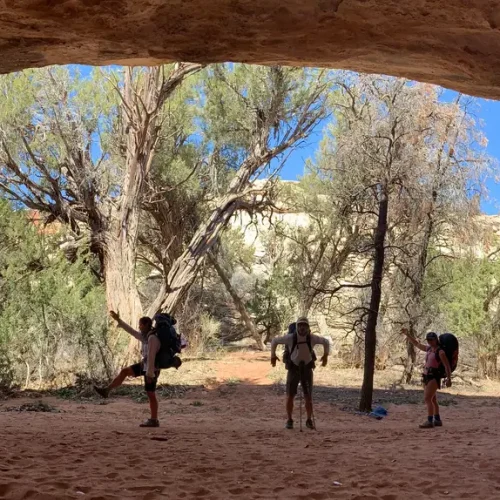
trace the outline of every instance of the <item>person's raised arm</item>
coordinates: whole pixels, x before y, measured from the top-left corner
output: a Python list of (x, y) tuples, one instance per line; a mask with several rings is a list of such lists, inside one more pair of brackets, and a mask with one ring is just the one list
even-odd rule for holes
[(287, 344), (287, 341), (288, 335), (284, 335), (286, 336), (277, 337), (273, 338), (271, 344), (271, 362), (272, 366), (276, 366), (277, 357), (276, 354), (276, 349), (277, 345), (282, 344)]
[(401, 334), (406, 336), (407, 340), (414, 345), (414, 346), (422, 351), (426, 352), (427, 350), (427, 346), (426, 346), (411, 336), (406, 328), (402, 328), (401, 330)]
[(451, 387), (452, 383), (451, 378), (451, 368), (447, 357), (445, 353), (441, 348), (439, 351), (439, 355), (440, 359), (444, 366), (446, 371), (446, 385), (447, 387)]
[(143, 341), (143, 337), (141, 333), (129, 325), (120, 318), (119, 314), (114, 311), (110, 311), (110, 316), (117, 322), (117, 326), (121, 328), (134, 337), (138, 340)]

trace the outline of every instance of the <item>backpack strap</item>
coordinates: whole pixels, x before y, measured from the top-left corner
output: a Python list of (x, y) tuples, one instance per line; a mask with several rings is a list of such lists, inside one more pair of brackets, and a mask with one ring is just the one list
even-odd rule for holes
[(297, 335), (296, 331), (294, 334), (293, 332), (293, 339), (292, 346), (290, 352), (290, 357), (296, 348), (298, 343)]
[[(440, 352), (443, 351), (446, 356), (446, 351), (440, 346), (438, 346), (438, 348), (435, 353), (437, 362), (438, 362), (438, 367), (437, 369), (440, 375), (444, 377), (446, 374), (446, 370), (445, 366), (440, 357)], [(450, 364), (450, 369), (451, 367), (451, 362)]]
[(311, 356), (313, 353), (313, 351), (311, 338), (311, 334), (309, 333), (306, 338), (306, 343), (307, 343)]
[[(313, 350), (312, 345), (311, 336), (309, 333), (306, 337), (306, 341), (304, 342), (300, 342), (300, 344), (302, 344), (306, 343), (309, 349), (310, 354), (312, 355), (314, 351)], [(297, 334), (294, 334), (294, 342), (292, 350), (292, 353), (298, 343)]]
[[(441, 359), (440, 356), (440, 352), (444, 350), (442, 348), (438, 346), (437, 350), (435, 352), (436, 360), (437, 360), (439, 364), (443, 364)], [(445, 353), (446, 355), (446, 352)]]

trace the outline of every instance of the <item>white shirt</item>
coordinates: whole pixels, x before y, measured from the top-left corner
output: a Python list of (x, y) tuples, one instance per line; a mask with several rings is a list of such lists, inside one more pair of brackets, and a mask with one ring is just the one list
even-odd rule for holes
[[(303, 361), (306, 365), (312, 361), (312, 356), (306, 341), (306, 336), (297, 335), (297, 345), (294, 351), (290, 355), (290, 359), (295, 365), (299, 365)], [(291, 352), (293, 345), (293, 340), (294, 334), (288, 334), (284, 336), (274, 338), (271, 343), (271, 357), (275, 357), (276, 349), (277, 345), (281, 344), (288, 345)], [(311, 346), (312, 347), (319, 344), (323, 345), (324, 351), (324, 355), (329, 355), (330, 343), (327, 338), (310, 334)]]
[(160, 349), (161, 343), (156, 335), (144, 334), (136, 330), (119, 318), (118, 322), (119, 326), (131, 335), (141, 342), (142, 360), (142, 369), (148, 377), (153, 378), (155, 373), (155, 361), (156, 355)]

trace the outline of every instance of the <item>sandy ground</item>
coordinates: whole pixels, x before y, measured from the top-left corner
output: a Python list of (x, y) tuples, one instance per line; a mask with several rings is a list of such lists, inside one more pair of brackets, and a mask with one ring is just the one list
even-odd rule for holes
[[(149, 500), (164, 498), (261, 499), (417, 500), (430, 498), (467, 499), (500, 499), (500, 457), (499, 402), (495, 396), (448, 396), (449, 405), (441, 409), (446, 425), (441, 429), (419, 430), (417, 425), (425, 414), (421, 404), (385, 404), (390, 413), (382, 422), (344, 410), (356, 397), (356, 390), (317, 387), (315, 409), (318, 431), (285, 431), (282, 386), (269, 380), (269, 364), (259, 355), (234, 356), (232, 360), (216, 363), (215, 379), (227, 381), (194, 389), (181, 398), (161, 400), (161, 429), (138, 429), (137, 425), (147, 414), (147, 406), (126, 398), (115, 398), (101, 405), (98, 401), (76, 402), (46, 397), (43, 401), (59, 409), (61, 413), (5, 411), (25, 403), (27, 399), (14, 399), (0, 403), (0, 499), (120, 499), (129, 498)], [(383, 402), (397, 397), (389, 391), (379, 391), (376, 397)], [(420, 391), (400, 391), (412, 402), (420, 399)]]

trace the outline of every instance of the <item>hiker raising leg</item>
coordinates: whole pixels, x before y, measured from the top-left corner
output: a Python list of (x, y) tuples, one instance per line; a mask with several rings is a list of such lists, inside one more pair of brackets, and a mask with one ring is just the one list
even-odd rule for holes
[(300, 317), (296, 323), (296, 333), (289, 327), (289, 334), (279, 337), (273, 339), (271, 345), (271, 362), (272, 366), (276, 366), (276, 347), (280, 344), (285, 344), (285, 349), (284, 360), (288, 371), (287, 375), (286, 392), (286, 410), (288, 419), (286, 425), (286, 429), (293, 429), (293, 415), (294, 399), (297, 393), (299, 381), (301, 383), (304, 396), (307, 416), (306, 425), (309, 429), (313, 429), (314, 425), (312, 420), (313, 410), (312, 399), (313, 377), (313, 372), (316, 358), (313, 347), (318, 344), (323, 345), (324, 351), (323, 357), (321, 358), (322, 366), (326, 366), (329, 353), (329, 342), (326, 338), (311, 334), (308, 319), (305, 317)]
[[(122, 320), (116, 312), (110, 310), (110, 316), (117, 322), (118, 326), (140, 341), (142, 345), (142, 361), (122, 369), (118, 375), (108, 386), (103, 388), (95, 387), (96, 392), (104, 398), (108, 398), (109, 394), (111, 390), (120, 386), (127, 377), (135, 377), (144, 376), (145, 389), (148, 397), (152, 417), (140, 425), (143, 427), (159, 427), (158, 414), (158, 403), (156, 397), (156, 383), (160, 372), (154, 370), (156, 353), (158, 352), (160, 345), (158, 338), (152, 334), (152, 320), (148, 317), (142, 317), (139, 321), (139, 331), (137, 331)], [(152, 363), (147, 363), (148, 357)]]
[(426, 352), (424, 371), (422, 378), (424, 386), (424, 398), (427, 408), (428, 416), (427, 421), (420, 425), (420, 428), (430, 428), (442, 426), (437, 398), (437, 392), (441, 387), (441, 382), (443, 375), (442, 366), (444, 366), (446, 375), (446, 387), (451, 387), (451, 368), (447, 357), (444, 351), (440, 346), (438, 337), (436, 333), (432, 332), (427, 333), (426, 338), (428, 346), (420, 343), (415, 338), (411, 337), (407, 329), (402, 329), (401, 332), (414, 346), (422, 351)]

